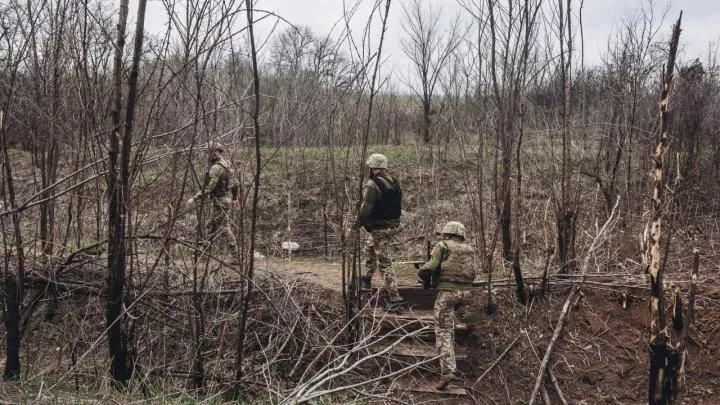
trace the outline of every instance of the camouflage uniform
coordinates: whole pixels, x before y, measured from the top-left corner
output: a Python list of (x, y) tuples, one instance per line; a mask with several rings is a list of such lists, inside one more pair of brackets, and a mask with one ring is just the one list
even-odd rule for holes
[(192, 198), (197, 199), (202, 199), (206, 197), (210, 197), (211, 205), (211, 214), (207, 226), (208, 233), (207, 238), (211, 242), (216, 240), (222, 232), (224, 234), (231, 250), (234, 252), (236, 247), (236, 239), (231, 227), (229, 217), (230, 207), (232, 200), (237, 200), (239, 185), (237, 179), (230, 163), (222, 157), (212, 159), (211, 164), (206, 173), (203, 188)]
[(390, 302), (394, 302), (403, 301), (398, 292), (397, 282), (395, 273), (391, 266), (390, 245), (393, 238), (398, 232), (397, 228), (389, 228), (385, 229), (380, 229), (370, 232), (364, 251), (366, 258), (365, 265), (367, 277), (372, 278), (377, 267), (384, 281), (381, 287), (381, 292), (387, 296)]
[(436, 323), (435, 328), (435, 343), (440, 355), (441, 375), (446, 375), (451, 374), (456, 372), (456, 362), (454, 346), (455, 332), (455, 308), (468, 300), (472, 292), (464, 290), (439, 290), (434, 305), (434, 314)]
[(402, 299), (398, 292), (396, 277), (391, 265), (391, 242), (398, 232), (400, 223), (399, 211), (396, 218), (389, 218), (381, 219), (382, 215), (377, 214), (386, 201), (381, 200), (384, 194), (380, 186), (387, 190), (396, 190), (400, 195), (396, 198), (401, 198), (399, 182), (391, 176), (384, 169), (366, 182), (363, 191), (363, 200), (358, 217), (357, 224), (370, 233), (364, 251), (366, 256), (365, 267), (367, 280), (371, 279), (376, 270), (379, 270), (383, 278), (381, 290), (390, 303), (402, 302)]
[[(424, 280), (433, 276), (437, 282), (436, 288), (438, 291), (434, 306), (436, 345), (440, 355), (441, 373), (444, 378), (451, 376), (457, 372), (454, 348), (454, 342), (455, 308), (467, 301), (470, 297), (472, 285), (476, 272), (474, 264), (474, 249), (469, 245), (463, 242), (464, 237), (453, 236), (434, 245), (431, 254), (431, 259), (418, 270), (418, 277)], [(444, 389), (449, 381), (444, 384), (438, 385), (439, 389)]]

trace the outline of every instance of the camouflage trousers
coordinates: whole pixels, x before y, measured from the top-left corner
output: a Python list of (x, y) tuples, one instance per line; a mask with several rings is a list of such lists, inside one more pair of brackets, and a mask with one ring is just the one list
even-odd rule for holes
[(367, 240), (364, 250), (366, 275), (371, 279), (376, 270), (379, 270), (383, 280), (380, 290), (387, 298), (391, 302), (397, 302), (403, 300), (398, 292), (398, 288), (395, 273), (391, 266), (391, 243), (398, 231), (397, 227), (385, 229), (373, 230)]
[[(222, 235), (223, 236), (226, 244), (219, 245), (224, 248), (226, 245), (234, 255), (236, 247), (236, 239), (230, 224), (230, 212), (229, 203), (213, 201), (210, 217), (207, 223), (207, 238), (214, 247)], [(222, 252), (227, 249), (221, 249)]]
[(435, 332), (436, 348), (438, 349), (440, 357), (441, 375), (446, 375), (456, 371), (456, 363), (454, 343), (455, 335), (455, 308), (469, 299), (471, 292), (460, 290), (439, 290), (434, 304)]

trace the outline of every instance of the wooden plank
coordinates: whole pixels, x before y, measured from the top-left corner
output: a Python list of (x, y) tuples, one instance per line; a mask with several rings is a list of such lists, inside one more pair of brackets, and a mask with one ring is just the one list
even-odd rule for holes
[[(438, 390), (434, 387), (439, 383), (439, 377), (435, 379), (416, 381), (397, 380), (391, 387), (392, 390), (403, 391), (408, 391), (422, 393), (428, 393), (446, 396), (468, 396), (467, 392), (464, 386), (459, 386), (452, 384), (444, 390)], [(463, 380), (458, 380), (459, 384)]]

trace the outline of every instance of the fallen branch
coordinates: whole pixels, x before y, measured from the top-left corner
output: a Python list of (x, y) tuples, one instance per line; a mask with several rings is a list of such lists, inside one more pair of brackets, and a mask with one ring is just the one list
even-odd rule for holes
[(571, 304), (580, 287), (580, 283), (574, 285), (565, 302), (556, 327), (540, 366), (534, 389), (529, 400), (529, 405), (533, 405), (537, 395), (541, 387), (544, 376), (545, 370), (549, 361), (552, 349), (559, 336), (563, 326), (565, 318), (571, 307)]
[(568, 405), (568, 401), (565, 398), (559, 386), (559, 384), (551, 368), (548, 368), (548, 373), (553, 384), (553, 386), (559, 399), (563, 405)]
[(310, 380), (297, 387), (292, 394), (282, 400), (280, 404), (303, 403), (324, 395), (355, 388), (398, 375), (438, 359), (439, 355), (409, 365), (400, 370), (379, 376), (375, 378), (344, 386), (337, 386), (324, 390), (320, 389), (323, 385), (348, 373), (368, 361), (382, 356), (390, 352), (404, 341), (429, 330), (427, 326), (409, 333), (383, 349), (379, 351), (358, 359), (351, 363), (350, 358), (362, 350), (371, 347), (404, 327), (400, 326), (380, 337), (365, 344), (360, 344), (338, 359), (336, 365), (329, 364), (326, 370), (313, 376)]
[(541, 393), (543, 400), (546, 405), (552, 405), (552, 403), (546, 390), (543, 386), (541, 389)]
[(490, 371), (494, 369), (510, 350), (515, 344), (519, 339), (519, 334), (507, 347), (504, 351), (490, 366), (482, 375), (478, 377), (471, 387), (474, 388)]

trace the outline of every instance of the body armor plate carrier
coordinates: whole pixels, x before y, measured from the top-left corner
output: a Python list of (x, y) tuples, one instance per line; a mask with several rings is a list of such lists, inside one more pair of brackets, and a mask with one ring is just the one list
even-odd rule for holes
[(448, 257), (442, 261), (441, 269), (439, 277), (439, 282), (450, 282), (468, 284), (472, 283), (475, 278), (474, 255), (475, 251), (470, 245), (460, 242), (452, 240), (446, 240), (441, 243), (445, 243), (449, 250)]
[(381, 191), (381, 195), (378, 201), (374, 206), (369, 218), (373, 220), (388, 220), (401, 218), (401, 202), (402, 194), (399, 182), (395, 178), (385, 179), (386, 181), (390, 180), (392, 188), (388, 188), (383, 180), (378, 176), (371, 178)]
[(229, 170), (223, 162), (219, 161), (212, 164), (220, 165), (223, 169), (217, 182), (214, 188), (211, 192), (211, 195), (216, 198), (222, 198), (226, 196), (228, 192), (229, 180)]

